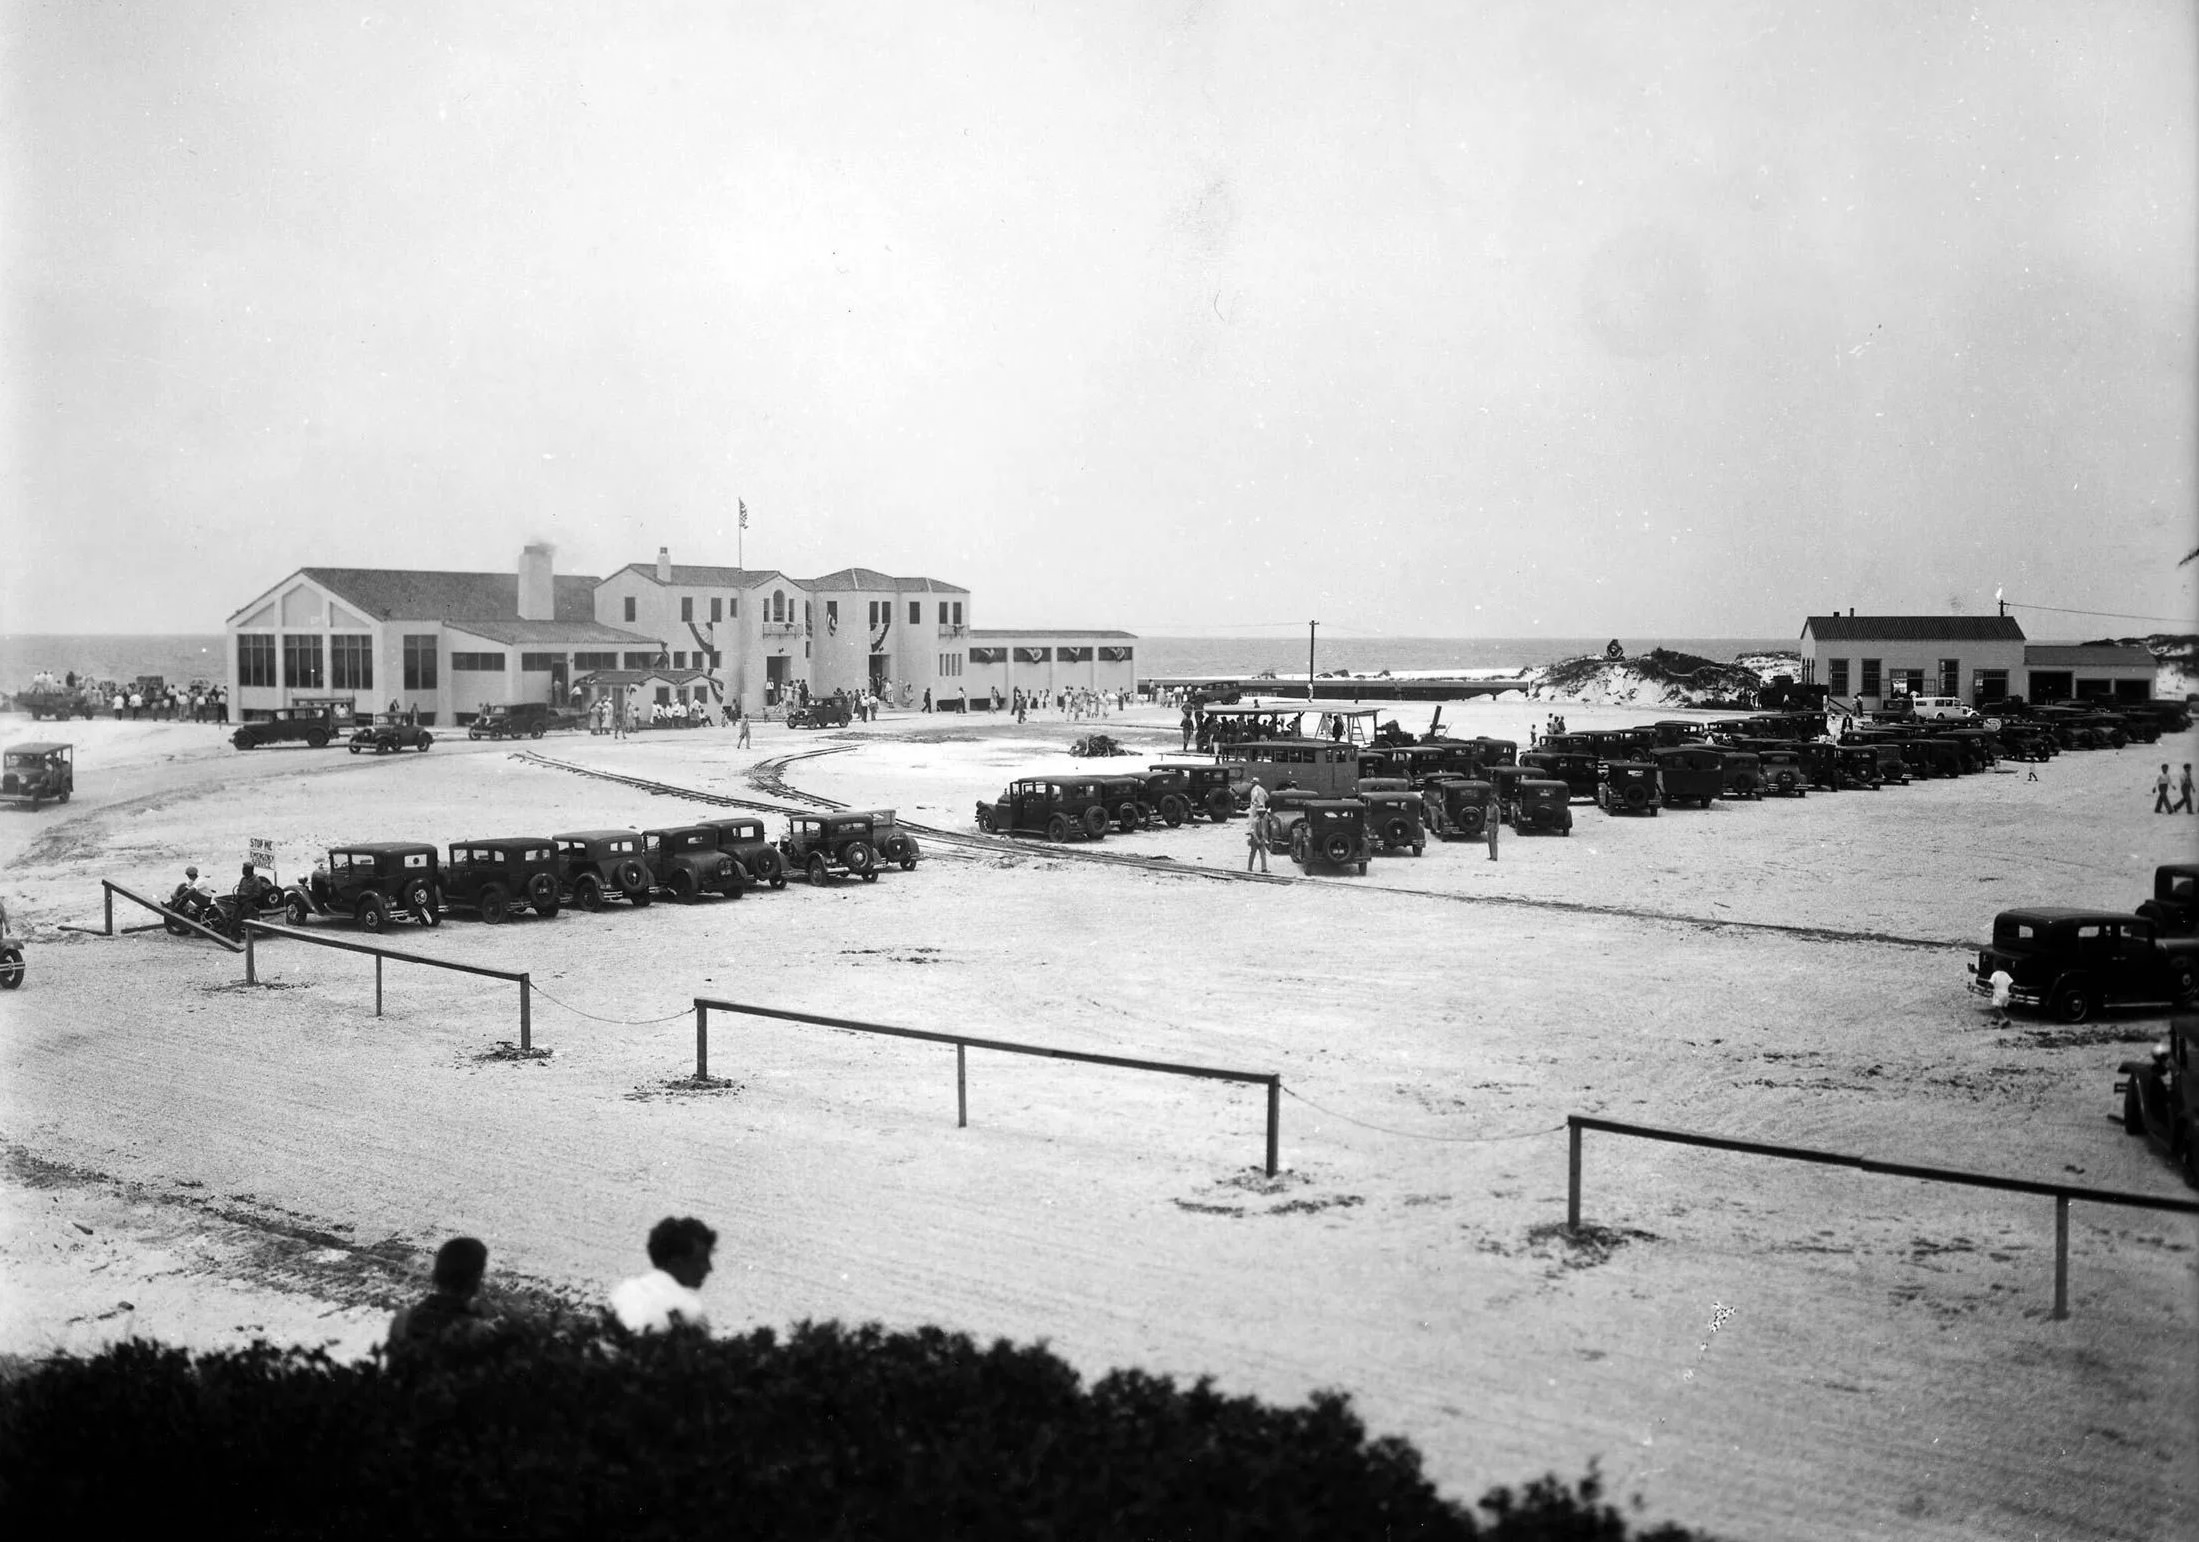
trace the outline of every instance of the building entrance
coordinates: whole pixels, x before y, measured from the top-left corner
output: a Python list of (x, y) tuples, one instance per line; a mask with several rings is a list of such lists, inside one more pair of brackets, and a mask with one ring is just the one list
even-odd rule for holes
[(869, 687), (874, 693), (883, 694), (885, 685), (890, 677), (890, 655), (873, 653), (868, 658), (868, 675)]
[(777, 705), (785, 701), (790, 677), (790, 656), (782, 654), (766, 656), (766, 705)]

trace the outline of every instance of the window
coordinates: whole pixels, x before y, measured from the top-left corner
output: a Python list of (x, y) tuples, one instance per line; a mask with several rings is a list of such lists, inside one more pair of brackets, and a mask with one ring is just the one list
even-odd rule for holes
[(959, 626), (963, 625), (963, 606), (961, 602), (954, 602), (952, 606), (952, 625)]
[(1826, 661), (1826, 681), (1829, 693), (1836, 697), (1846, 697), (1849, 693), (1849, 661), (1843, 657)]
[(438, 686), (438, 637), (433, 634), (409, 634), (403, 637), (403, 684), (406, 691), (435, 690)]
[(284, 684), (291, 688), (324, 688), (322, 639), (318, 634), (306, 635), (283, 634)]
[(805, 633), (813, 628), (813, 602), (804, 602), (803, 609), (803, 624)]
[(673, 667), (684, 669), (687, 667), (687, 652), (681, 651), (673, 653)]
[(522, 653), (521, 668), (523, 672), (550, 672), (562, 666), (564, 662), (564, 655), (556, 653)]
[(1912, 696), (1924, 695), (1924, 671), (1920, 669), (1897, 669), (1887, 671), (1890, 692), (1897, 694), (1904, 692)]
[(710, 668), (716, 669), (722, 666), (722, 650), (710, 650), (708, 656)]
[(1938, 663), (1938, 686), (1936, 694), (1953, 697), (1959, 695), (1961, 674), (1959, 659), (1940, 659)]
[[(921, 624), (921, 602), (912, 600), (909, 604), (909, 624), (913, 626)], [(941, 620), (945, 621), (943, 613)]]
[(1979, 669), (1973, 675), (1975, 704), (1980, 705), (2004, 701), (2008, 694), (2008, 671), (2004, 669), (1999, 670)]
[(683, 596), (680, 601), (681, 611), (681, 621), (686, 622), (692, 622), (694, 618), (694, 601), (692, 596)]
[(655, 654), (651, 652), (628, 652), (622, 655), (622, 667), (629, 670), (649, 669), (655, 666)]
[(618, 668), (618, 654), (614, 652), (578, 652), (573, 655), (573, 667), (578, 670), (613, 669)]
[(948, 602), (938, 602), (938, 624), (945, 627), (948, 623), (949, 611)]
[(739, 615), (739, 603), (738, 596), (734, 596), (728, 602), (728, 616), (737, 619)]
[(770, 620), (775, 624), (783, 624), (786, 620), (786, 602), (784, 592), (775, 590), (771, 602)]
[(828, 630), (836, 631), (839, 618), (838, 602), (834, 600), (826, 600), (825, 608)]
[(710, 601), (710, 622), (715, 623), (722, 619), (722, 613), (723, 601), (721, 597), (713, 597)]
[(939, 657), (939, 672), (942, 678), (951, 678), (962, 673), (962, 655), (958, 653), (941, 653)]
[(623, 599), (623, 619), (630, 623), (637, 620), (637, 602), (635, 597), (629, 596)]
[(277, 685), (274, 636), (268, 635), (240, 634), (237, 639), (239, 683), (241, 687), (273, 687)]
[(655, 687), (654, 698), (657, 703), (668, 705), (671, 699), (670, 688), (665, 686)]
[(987, 647), (973, 646), (967, 650), (967, 659), (974, 664), (1000, 664), (1007, 663), (1007, 647)]
[(1864, 697), (1877, 697), (1881, 695), (1881, 660), (1866, 658), (1861, 660), (1860, 669), (1861, 676), (1858, 694)]
[(370, 690), (374, 688), (372, 640), (370, 635), (340, 634), (331, 637), (331, 687), (335, 689)]
[(450, 656), (453, 672), (487, 672), (502, 673), (506, 667), (506, 654), (500, 651), (494, 652), (455, 652)]

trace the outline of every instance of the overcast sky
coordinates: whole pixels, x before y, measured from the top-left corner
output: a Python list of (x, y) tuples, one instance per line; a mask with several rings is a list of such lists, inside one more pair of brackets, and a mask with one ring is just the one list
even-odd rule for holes
[[(5, 279), (0, 630), (217, 631), (228, 611), (301, 564), (507, 569), (527, 538), (555, 541), (560, 571), (604, 574), (629, 561), (735, 562), (735, 500), (750, 507), (746, 563), (805, 576), (856, 563), (970, 587), (979, 624), (1234, 630), (1303, 618), (1402, 635), (1791, 636), (1810, 611), (1989, 611), (1993, 598), (2172, 619), (2195, 611), (2195, 352), (2196, 28), (2189, 0), (1341, 4), (628, 4), (4, 3)], [(2016, 611), (2035, 637), (2148, 630), (2146, 622)]]

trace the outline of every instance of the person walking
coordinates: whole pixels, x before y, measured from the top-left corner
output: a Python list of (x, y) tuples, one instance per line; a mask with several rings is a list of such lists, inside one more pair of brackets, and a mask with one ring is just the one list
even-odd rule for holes
[(1192, 710), (1188, 705), (1183, 708), (1180, 724), (1184, 752), (1188, 753), (1191, 749), (1196, 725)]
[(651, 1230), (646, 1244), (652, 1268), (646, 1273), (623, 1281), (610, 1292), (610, 1307), (619, 1322), (630, 1332), (668, 1331), (677, 1325), (709, 1329), (698, 1291), (712, 1270), (712, 1256), (717, 1238), (715, 1231), (694, 1217), (666, 1217)]
[(2171, 782), (2168, 763), (2161, 763), (2155, 784), (2156, 796), (2154, 812), (2159, 813), (2172, 812), (2170, 797)]
[(746, 749), (751, 747), (751, 726), (749, 716), (736, 706), (735, 711), (737, 727), (736, 749)]
[(924, 689), (922, 711), (927, 714), (933, 713), (932, 691), (929, 687)]
[(2179, 781), (2179, 799), (2170, 811), (2191, 814), (2195, 813), (2194, 802), (2194, 781), (2191, 763), (2182, 763)]

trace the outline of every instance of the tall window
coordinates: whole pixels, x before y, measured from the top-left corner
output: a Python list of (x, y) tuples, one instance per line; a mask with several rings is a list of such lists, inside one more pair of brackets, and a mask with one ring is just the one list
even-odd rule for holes
[(1866, 658), (1861, 661), (1861, 676), (1859, 694), (1865, 697), (1877, 697), (1881, 695), (1881, 660)]
[(438, 686), (438, 637), (433, 634), (409, 634), (403, 637), (403, 684), (406, 691), (436, 690)]
[(1961, 675), (1959, 659), (1940, 659), (1938, 663), (1939, 682), (1936, 694), (1949, 697), (1959, 696)]
[(623, 601), (623, 619), (630, 623), (637, 619), (637, 599), (632, 596), (626, 596)]
[(317, 634), (304, 635), (283, 634), (284, 684), (290, 688), (325, 689), (324, 680), (322, 638)]
[(1826, 661), (1827, 674), (1826, 681), (1829, 694), (1835, 697), (1846, 697), (1849, 693), (1849, 661), (1843, 657)]
[(783, 624), (786, 620), (786, 602), (784, 592), (775, 590), (771, 602), (771, 621), (775, 624)]
[(692, 622), (694, 618), (694, 601), (692, 596), (683, 596), (680, 601), (681, 609), (681, 621), (686, 622)]
[(330, 685), (337, 690), (370, 690), (374, 688), (372, 637), (367, 635), (339, 634), (330, 638)]
[(489, 652), (454, 652), (451, 656), (453, 672), (501, 673), (505, 671), (507, 655), (501, 651)]
[(275, 637), (262, 634), (240, 634), (237, 639), (239, 683), (241, 687), (273, 687), (277, 685)]
[(952, 625), (959, 626), (963, 625), (963, 602), (954, 602), (952, 606)]
[(813, 629), (813, 602), (803, 602), (803, 624), (805, 632)]
[(938, 624), (943, 626), (948, 624), (949, 611), (948, 602), (938, 602)]
[(710, 601), (710, 619), (714, 624), (722, 619), (722, 611), (723, 601), (722, 597), (713, 597)]
[(828, 629), (836, 629), (839, 617), (838, 604), (836, 600), (826, 600), (825, 605)]
[(912, 600), (909, 604), (909, 625), (914, 626), (919, 625), (921, 620), (921, 602)]

